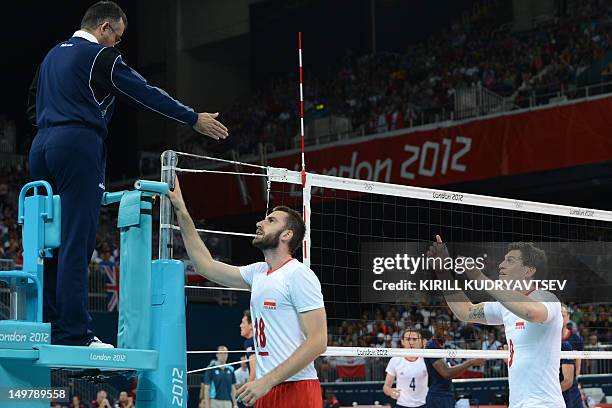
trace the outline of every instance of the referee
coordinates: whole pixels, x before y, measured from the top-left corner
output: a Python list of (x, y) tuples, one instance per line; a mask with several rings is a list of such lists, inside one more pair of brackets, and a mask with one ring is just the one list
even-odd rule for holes
[(45, 260), (44, 289), (44, 321), (52, 323), (52, 340), (54, 344), (112, 347), (99, 341), (90, 328), (91, 318), (86, 309), (88, 297), (88, 264), (94, 249), (101, 198), (105, 188), (106, 147), (107, 130), (117, 98), (147, 109), (188, 126), (215, 139), (227, 137), (227, 128), (214, 119), (218, 114), (198, 113), (171, 97), (163, 90), (147, 84), (146, 80), (124, 62), (119, 51), (113, 47), (120, 42), (127, 26), (127, 17), (118, 5), (110, 1), (102, 1), (90, 6), (82, 19), (80, 29), (69, 39), (53, 47), (45, 57), (30, 88), (28, 106), (28, 119), (39, 128), (29, 154), (30, 179), (46, 179), (61, 198), (61, 247), (55, 251), (52, 258)]

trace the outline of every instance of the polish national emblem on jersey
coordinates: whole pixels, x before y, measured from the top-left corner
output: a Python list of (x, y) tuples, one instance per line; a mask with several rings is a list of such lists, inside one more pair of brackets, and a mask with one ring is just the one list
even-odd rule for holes
[(272, 299), (265, 299), (263, 303), (263, 308), (265, 309), (272, 310), (276, 310), (276, 300)]

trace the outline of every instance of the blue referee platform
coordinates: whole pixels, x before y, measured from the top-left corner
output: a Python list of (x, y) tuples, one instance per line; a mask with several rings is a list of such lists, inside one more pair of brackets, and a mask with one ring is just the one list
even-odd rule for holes
[(137, 406), (150, 408), (173, 407), (187, 407), (187, 389), (184, 276), (183, 263), (173, 260), (152, 260), (152, 210), (155, 196), (166, 193), (169, 186), (165, 183), (148, 181), (136, 181), (134, 190), (103, 194), (103, 205), (119, 203), (118, 227), (121, 235), (119, 313), (116, 349), (51, 345), (51, 323), (43, 323), (43, 288), (44, 258), (52, 257), (52, 250), (61, 246), (61, 201), (46, 181), (35, 181), (25, 185), (19, 194), (18, 222), (22, 227), (23, 249), (23, 270), (0, 271), (0, 280), (7, 284), (11, 292), (10, 320), (0, 320), (0, 407), (49, 407), (50, 399), (30, 399), (16, 398), (10, 390), (51, 389), (51, 369), (71, 370), (77, 373), (98, 372), (101, 377), (115, 373), (138, 376)]

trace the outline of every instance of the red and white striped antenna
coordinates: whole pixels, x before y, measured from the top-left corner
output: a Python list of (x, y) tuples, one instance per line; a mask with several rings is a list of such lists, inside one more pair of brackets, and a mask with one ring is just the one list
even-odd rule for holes
[(298, 32), (299, 74), (300, 102), (300, 118), (301, 140), (301, 177), (302, 189), (303, 211), (303, 218), (306, 229), (302, 245), (303, 251), (303, 257), (302, 262), (308, 267), (310, 267), (310, 259), (309, 255), (310, 251), (310, 187), (309, 182), (307, 185), (307, 175), (305, 165), (305, 143), (304, 120), (304, 109), (303, 86), (302, 57), (302, 32)]
[(301, 141), (301, 176), (302, 186), (305, 187), (306, 180), (305, 157), (305, 152), (304, 154), (305, 147), (304, 124), (304, 111), (303, 88), (302, 61), (302, 32), (298, 32), (298, 44), (299, 66), (299, 79), (300, 101), (300, 119)]

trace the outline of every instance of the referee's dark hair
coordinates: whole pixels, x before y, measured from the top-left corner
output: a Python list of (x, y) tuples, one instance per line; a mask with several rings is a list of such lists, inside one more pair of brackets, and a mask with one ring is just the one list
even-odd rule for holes
[(100, 25), (107, 21), (117, 24), (122, 19), (126, 28), (128, 23), (126, 15), (119, 5), (112, 1), (99, 1), (88, 8), (81, 22), (81, 28), (94, 29)]

